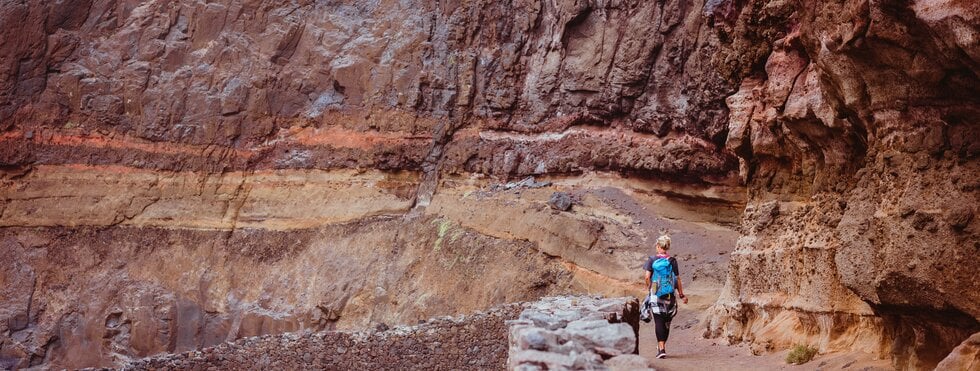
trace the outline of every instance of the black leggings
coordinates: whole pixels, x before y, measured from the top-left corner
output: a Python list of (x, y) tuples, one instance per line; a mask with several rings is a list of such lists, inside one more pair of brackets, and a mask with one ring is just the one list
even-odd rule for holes
[(669, 334), (672, 317), (659, 314), (653, 314), (653, 319), (655, 323), (655, 328), (656, 336), (658, 341), (667, 341)]

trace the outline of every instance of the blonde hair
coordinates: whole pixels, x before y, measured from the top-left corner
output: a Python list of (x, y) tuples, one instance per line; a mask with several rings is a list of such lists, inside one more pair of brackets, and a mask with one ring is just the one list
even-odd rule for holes
[(665, 250), (669, 250), (670, 249), (671, 239), (668, 235), (664, 234), (666, 235), (662, 235), (657, 239), (656, 243), (656, 247), (659, 247)]

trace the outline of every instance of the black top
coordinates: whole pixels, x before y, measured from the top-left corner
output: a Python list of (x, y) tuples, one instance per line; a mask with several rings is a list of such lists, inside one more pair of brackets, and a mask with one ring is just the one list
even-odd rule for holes
[[(675, 276), (680, 277), (678, 265), (675, 257), (672, 256), (668, 259), (671, 265)], [(654, 256), (650, 256), (642, 268), (647, 271), (653, 272), (652, 264), (657, 258)]]

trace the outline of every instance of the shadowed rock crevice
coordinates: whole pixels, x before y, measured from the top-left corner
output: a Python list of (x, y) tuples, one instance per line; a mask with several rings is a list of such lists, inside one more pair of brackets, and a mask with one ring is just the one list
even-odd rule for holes
[(875, 308), (876, 312), (883, 317), (886, 335), (892, 340), (890, 352), (898, 369), (924, 369), (937, 364), (949, 355), (952, 350), (980, 329), (980, 323), (973, 317), (955, 309), (937, 310), (933, 308), (921, 307), (884, 306)]

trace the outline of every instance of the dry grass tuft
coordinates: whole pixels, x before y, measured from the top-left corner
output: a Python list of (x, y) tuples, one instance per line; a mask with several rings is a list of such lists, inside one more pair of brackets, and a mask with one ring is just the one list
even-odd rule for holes
[(799, 365), (804, 364), (812, 360), (818, 351), (817, 349), (808, 345), (796, 344), (791, 350), (785, 359), (787, 363)]

